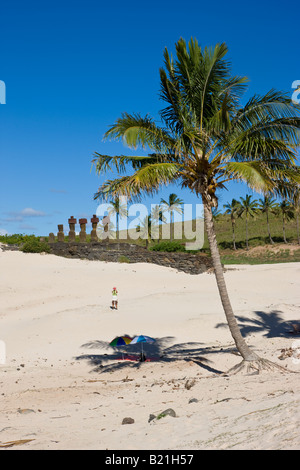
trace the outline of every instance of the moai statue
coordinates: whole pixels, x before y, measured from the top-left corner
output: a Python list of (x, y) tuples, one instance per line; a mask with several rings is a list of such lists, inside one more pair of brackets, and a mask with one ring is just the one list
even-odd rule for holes
[(63, 225), (58, 225), (57, 241), (60, 242), (64, 242), (64, 230)]
[(71, 218), (68, 219), (69, 227), (70, 229), (68, 237), (69, 237), (69, 242), (75, 242), (76, 240), (75, 225), (77, 222), (77, 221), (72, 215)]
[(50, 233), (48, 239), (48, 243), (55, 243), (55, 237), (54, 233)]
[(91, 219), (92, 226), (91, 237), (91, 241), (96, 242), (98, 241), (97, 230), (97, 225), (99, 221), (99, 218), (94, 215), (93, 216)]
[(79, 234), (79, 238), (80, 242), (86, 242), (86, 229), (87, 219), (82, 218), (84, 219), (79, 219), (79, 222), (81, 230)]
[(108, 216), (105, 217), (104, 216), (101, 222), (103, 226), (104, 232), (102, 232), (102, 239), (106, 241), (107, 242), (109, 242), (109, 231), (110, 217)]

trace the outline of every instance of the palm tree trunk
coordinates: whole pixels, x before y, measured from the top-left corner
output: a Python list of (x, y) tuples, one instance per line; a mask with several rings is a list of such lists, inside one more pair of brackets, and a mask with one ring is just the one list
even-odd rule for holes
[(266, 213), (267, 221), (268, 233), (271, 245), (272, 244), (274, 244), (274, 241), (272, 239), (270, 230), (269, 221), (269, 214), (267, 209)]
[[(155, 239), (156, 243), (159, 243), (160, 241), (160, 225), (159, 220), (154, 220), (154, 226), (158, 228), (156, 229), (155, 229)], [(157, 233), (157, 236), (156, 234)], [(157, 230), (157, 232), (156, 231)]]
[(172, 243), (173, 239), (173, 233), (174, 229), (173, 224), (173, 211), (171, 211), (170, 214), (170, 240)]
[(235, 235), (235, 221), (233, 216), (231, 219), (232, 224), (232, 228), (233, 244), (233, 249), (236, 250)]
[(297, 210), (297, 219), (296, 217), (297, 225), (297, 234), (298, 244), (300, 244), (300, 240), (299, 225), (299, 213)]
[(229, 328), (237, 348), (245, 361), (254, 361), (260, 358), (253, 352), (249, 348), (241, 334), (237, 321), (234, 315), (228, 294), (224, 276), (223, 267), (221, 263), (220, 255), (217, 243), (213, 219), (211, 208), (208, 204), (204, 202), (204, 213), (206, 228), (215, 275), (220, 297)]
[(246, 213), (246, 247), (247, 251), (249, 249), (248, 236), (248, 216)]
[(284, 243), (288, 244), (287, 243), (285, 231), (285, 218), (283, 214), (283, 235)]

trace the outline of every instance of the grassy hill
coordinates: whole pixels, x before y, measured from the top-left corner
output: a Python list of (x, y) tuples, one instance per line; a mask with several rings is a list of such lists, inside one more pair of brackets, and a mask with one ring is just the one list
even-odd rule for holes
[[(249, 263), (249, 264), (300, 261), (300, 246), (298, 243), (297, 228), (297, 224), (296, 220), (292, 220), (286, 223), (286, 236), (288, 244), (284, 243), (283, 236), (282, 221), (280, 217), (274, 215), (270, 215), (270, 226), (271, 234), (275, 244), (271, 245), (269, 241), (265, 214), (259, 213), (254, 218), (250, 218), (248, 226), (249, 242), (249, 250), (246, 250), (246, 238), (245, 219), (243, 218), (236, 219), (235, 235), (237, 250), (233, 250), (232, 237), (232, 228), (229, 215), (221, 214), (215, 218), (215, 223), (217, 238), (222, 259), (224, 264), (234, 264)], [(8, 236), (0, 236), (0, 242), (7, 243), (21, 244), (28, 239), (39, 238), (32, 235), (28, 236), (20, 235), (12, 235)], [(146, 241), (139, 239), (137, 240), (129, 240), (130, 243), (137, 244), (145, 246)], [(209, 253), (208, 241), (206, 235), (202, 251)], [(173, 245), (175, 246), (179, 244), (184, 244), (186, 240), (183, 238)], [(149, 241), (149, 249), (153, 248), (156, 242)], [(116, 240), (111, 240), (110, 243), (116, 243)], [(126, 240), (120, 240), (121, 243), (126, 243)], [(195, 229), (195, 221), (193, 221), (193, 229)], [(44, 237), (46, 242), (48, 237)]]
[[(249, 250), (246, 250), (246, 223), (245, 218), (240, 218), (236, 220), (235, 229), (235, 237), (237, 250), (233, 250), (232, 228), (230, 216), (225, 214), (218, 215), (215, 219), (215, 225), (218, 243), (221, 254), (222, 260), (224, 264), (254, 264), (300, 261), (300, 245), (298, 244), (297, 225), (296, 219), (290, 221), (285, 224), (285, 231), (288, 244), (284, 244), (282, 220), (279, 216), (271, 215), (269, 217), (270, 232), (275, 245), (271, 245), (269, 240), (265, 213), (259, 213), (253, 218), (248, 218), (248, 225)], [(205, 233), (203, 251), (209, 254), (209, 244)], [(141, 245), (145, 245), (145, 240), (133, 240), (132, 243), (137, 243)], [(177, 241), (183, 243), (187, 240), (183, 238)], [(195, 228), (195, 221), (193, 221), (193, 231)], [(178, 221), (175, 226), (180, 223)], [(151, 242), (149, 246), (151, 250)]]

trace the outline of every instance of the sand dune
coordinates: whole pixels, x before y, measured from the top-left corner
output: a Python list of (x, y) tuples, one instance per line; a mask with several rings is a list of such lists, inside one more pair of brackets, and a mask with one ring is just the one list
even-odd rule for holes
[[(0, 445), (16, 440), (29, 440), (17, 448), (28, 449), (299, 449), (300, 387), (299, 375), (295, 373), (265, 372), (259, 375), (220, 376), (240, 360), (227, 327), (213, 274), (192, 276), (167, 268), (146, 264), (119, 264), (59, 258), (52, 255), (28, 254), (0, 250), (0, 338), (6, 345), (6, 363), (0, 366), (1, 403), (0, 414)], [(292, 323), (299, 323), (300, 289), (300, 263), (229, 267), (225, 274), (234, 310), (247, 341), (259, 354), (299, 374), (300, 363), (290, 356), (279, 360), (282, 349), (289, 350), (298, 338), (289, 334)], [(114, 336), (143, 334), (156, 338), (155, 343), (144, 346), (149, 362), (122, 360), (122, 352), (108, 346)], [(111, 311), (111, 289), (115, 284), (119, 291), (119, 310)], [(150, 413), (156, 415), (171, 407), (177, 414), (148, 422)], [(127, 348), (130, 358), (140, 355), (140, 344)], [(132, 417), (134, 424), (121, 425), (124, 417)]]

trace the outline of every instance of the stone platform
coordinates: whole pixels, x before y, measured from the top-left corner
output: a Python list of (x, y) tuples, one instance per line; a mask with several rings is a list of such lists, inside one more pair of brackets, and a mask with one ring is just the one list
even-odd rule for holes
[(175, 253), (150, 251), (145, 248), (133, 244), (121, 243), (89, 242), (90, 243), (64, 242), (49, 243), (52, 254), (69, 258), (74, 258), (105, 261), (109, 262), (150, 263), (168, 267), (191, 274), (199, 274), (212, 270), (212, 262), (211, 258), (202, 253), (195, 253), (173, 252)]

